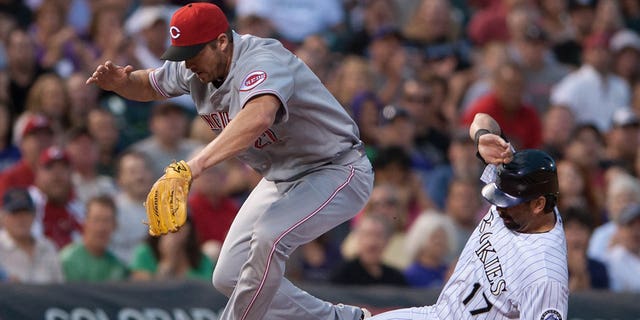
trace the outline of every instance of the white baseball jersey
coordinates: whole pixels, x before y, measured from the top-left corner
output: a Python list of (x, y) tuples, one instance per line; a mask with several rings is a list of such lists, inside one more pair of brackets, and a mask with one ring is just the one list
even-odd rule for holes
[(455, 269), (440, 295), (435, 305), (395, 310), (375, 316), (374, 320), (388, 320), (483, 319), (561, 320), (566, 318), (568, 306), (568, 276), (566, 243), (561, 219), (556, 211), (557, 221), (553, 229), (547, 232), (530, 234), (517, 232), (507, 229), (493, 205), (473, 233), (460, 256)]
[(214, 131), (222, 130), (244, 106), (250, 98), (263, 94), (272, 94), (279, 98), (283, 106), (273, 126), (262, 134), (252, 147), (240, 154), (238, 158), (259, 172), (267, 179), (273, 181), (288, 180), (332, 160), (339, 154), (359, 143), (359, 131), (354, 121), (314, 74), (302, 61), (285, 48), (277, 40), (245, 35), (241, 36), (233, 32), (234, 49), (229, 74), (219, 88), (210, 83), (202, 84), (194, 73), (185, 67), (185, 62), (166, 61), (163, 66), (150, 73), (150, 82), (157, 91), (168, 98), (189, 93), (194, 101), (199, 114)]
[(473, 233), (466, 245), (458, 261), (454, 272), (445, 286), (434, 307), (439, 319), (528, 319), (539, 320), (566, 319), (568, 304), (568, 276), (566, 242), (561, 219), (555, 212), (557, 223), (552, 230), (542, 233), (520, 233), (507, 229), (493, 205)]

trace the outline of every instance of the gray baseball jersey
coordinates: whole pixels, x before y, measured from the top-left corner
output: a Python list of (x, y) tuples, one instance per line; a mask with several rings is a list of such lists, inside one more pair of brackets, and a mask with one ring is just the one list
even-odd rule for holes
[(217, 89), (212, 83), (202, 84), (194, 73), (185, 67), (185, 63), (168, 61), (161, 67), (150, 74), (151, 83), (158, 92), (167, 97), (190, 94), (195, 102), (198, 113), (209, 125), (212, 130), (222, 130), (244, 106), (250, 98), (263, 94), (272, 94), (278, 97), (283, 106), (275, 124), (256, 141), (253, 147), (240, 154), (238, 158), (249, 165), (269, 180), (276, 181), (288, 180), (300, 174), (329, 161), (341, 152), (348, 149), (359, 142), (359, 133), (356, 124), (340, 104), (304, 63), (275, 40), (233, 33), (234, 46), (232, 61), (229, 73), (223, 84)]
[(507, 229), (493, 205), (472, 234), (459, 258), (455, 270), (443, 289), (435, 305), (419, 308), (412, 308), (393, 311), (375, 316), (374, 320), (387, 319), (507, 319), (554, 320), (566, 319), (568, 304), (568, 277), (566, 243), (561, 219), (555, 211), (557, 221), (553, 229), (547, 232), (529, 234), (517, 232)]
[(314, 239), (356, 215), (366, 203), (373, 185), (373, 174), (370, 163), (364, 154), (355, 122), (306, 65), (277, 41), (233, 33), (234, 46), (229, 75), (217, 89), (212, 83), (203, 84), (182, 62), (167, 62), (160, 68), (150, 73), (149, 78), (154, 89), (166, 97), (188, 94), (192, 96), (199, 114), (214, 131), (223, 130), (253, 96), (268, 94), (278, 97), (282, 104), (274, 124), (257, 139), (252, 146), (237, 157), (265, 176), (249, 196), (236, 216), (221, 249), (213, 277), (213, 285), (230, 299), (227, 306), (220, 316), (220, 320), (299, 319), (355, 320), (360, 318), (362, 311), (357, 306), (335, 305), (318, 299), (298, 288), (283, 277), (286, 260), (297, 247)]

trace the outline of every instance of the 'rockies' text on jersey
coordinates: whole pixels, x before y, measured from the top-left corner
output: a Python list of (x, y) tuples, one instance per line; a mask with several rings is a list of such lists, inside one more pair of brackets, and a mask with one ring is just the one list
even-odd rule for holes
[(327, 163), (343, 152), (359, 142), (359, 133), (356, 124), (346, 111), (302, 61), (288, 51), (279, 41), (247, 35), (241, 36), (234, 32), (233, 37), (234, 44), (232, 62), (228, 76), (217, 89), (212, 83), (202, 84), (194, 73), (185, 67), (185, 62), (166, 61), (164, 65), (150, 73), (150, 81), (155, 90), (167, 97), (190, 94), (193, 99), (199, 114), (214, 131), (222, 130), (244, 106), (250, 98), (264, 94), (272, 94), (280, 100), (283, 106), (271, 128), (263, 133), (251, 148), (238, 155), (239, 159), (249, 165), (270, 181), (290, 180), (298, 175)]
[(556, 212), (557, 221), (553, 229), (543, 233), (519, 233), (506, 228), (495, 207), (493, 205), (474, 231), (460, 256), (453, 274), (445, 286), (433, 308), (439, 319), (531, 319), (535, 320), (566, 319), (568, 299), (568, 279), (566, 243), (561, 219)]

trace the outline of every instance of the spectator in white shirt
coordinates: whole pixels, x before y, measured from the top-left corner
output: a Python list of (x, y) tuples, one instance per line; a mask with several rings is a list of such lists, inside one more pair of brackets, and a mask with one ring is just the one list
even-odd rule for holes
[(607, 132), (610, 128), (613, 111), (617, 108), (630, 105), (631, 90), (626, 81), (611, 72), (612, 55), (609, 45), (609, 37), (601, 33), (596, 33), (587, 37), (583, 42), (583, 64), (578, 70), (566, 76), (551, 91), (551, 104), (569, 107), (575, 114), (577, 123), (594, 123), (601, 132)]
[(10, 281), (35, 284), (58, 283), (64, 281), (55, 245), (49, 240), (44, 237), (37, 238), (32, 236), (31, 227), (35, 218), (35, 208), (34, 203), (26, 189), (9, 189), (3, 196), (3, 206), (0, 212), (0, 222), (3, 227), (0, 231), (0, 269), (4, 269)]

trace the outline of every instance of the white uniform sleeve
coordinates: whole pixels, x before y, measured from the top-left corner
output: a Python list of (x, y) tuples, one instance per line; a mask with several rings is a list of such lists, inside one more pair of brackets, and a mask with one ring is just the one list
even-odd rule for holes
[(567, 286), (555, 281), (538, 282), (525, 288), (520, 295), (519, 301), (520, 319), (535, 320), (567, 320), (569, 290)]
[(174, 97), (190, 93), (189, 83), (190, 77), (194, 76), (192, 72), (185, 67), (184, 62), (165, 61), (162, 67), (156, 69), (149, 74), (149, 79), (152, 86), (157, 92), (167, 98)]

